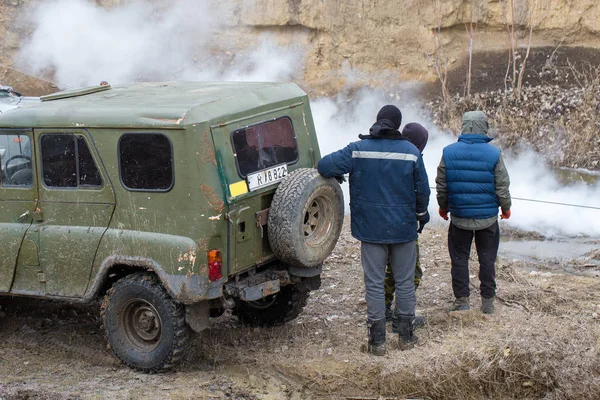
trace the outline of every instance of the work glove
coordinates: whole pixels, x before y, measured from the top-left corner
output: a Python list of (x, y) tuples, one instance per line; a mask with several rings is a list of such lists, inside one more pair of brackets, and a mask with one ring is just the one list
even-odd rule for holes
[(417, 217), (418, 223), (418, 228), (417, 232), (420, 233), (422, 233), (424, 227), (430, 220), (430, 216), (427, 210), (424, 215), (418, 216)]
[(344, 175), (340, 175), (338, 176), (334, 176), (334, 177), (338, 182), (340, 184), (344, 183), (345, 181), (346, 183), (346, 177)]
[(511, 213), (510, 209), (508, 210), (502, 210), (501, 215), (501, 219), (509, 219), (511, 215)]
[(445, 210), (441, 208), (439, 208), (438, 211), (438, 213), (443, 219), (447, 221), (448, 219), (448, 211), (447, 209)]

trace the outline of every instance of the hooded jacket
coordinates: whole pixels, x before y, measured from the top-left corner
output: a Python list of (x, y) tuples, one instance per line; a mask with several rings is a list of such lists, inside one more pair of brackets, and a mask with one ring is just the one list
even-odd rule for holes
[(499, 205), (505, 210), (510, 209), (510, 195), (508, 191), (509, 181), (508, 174), (502, 160), (500, 150), (488, 144), (492, 139), (486, 136), (489, 128), (486, 115), (478, 111), (465, 113), (463, 117), (462, 135), (458, 137), (458, 142), (444, 148), (436, 179), (437, 197), (440, 208), (449, 210), (454, 222), (459, 222), (456, 225), (464, 229), (477, 229), (477, 224), (473, 225), (463, 220), (486, 220), (481, 229), (491, 225), (497, 218)]
[(430, 193), (427, 176), (421, 155), (417, 148), (408, 141), (402, 139), (397, 131), (393, 134), (387, 129), (384, 135), (379, 134), (377, 122), (371, 130), (371, 136), (364, 136), (365, 140), (351, 143), (343, 149), (323, 157), (318, 164), (318, 171), (325, 177), (340, 176), (349, 172), (351, 220), (352, 236), (361, 241), (379, 244), (389, 244), (409, 242), (417, 239), (417, 215), (423, 215), (427, 210)]
[(428, 142), (428, 131), (421, 124), (417, 123), (409, 123), (404, 126), (402, 132), (402, 136), (408, 140), (414, 145), (415, 145), (422, 154)]

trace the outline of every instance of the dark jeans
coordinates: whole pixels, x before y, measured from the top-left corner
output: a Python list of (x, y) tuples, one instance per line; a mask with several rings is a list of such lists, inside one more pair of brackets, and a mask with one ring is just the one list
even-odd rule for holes
[(475, 237), (475, 243), (480, 267), (479, 271), (480, 291), (482, 297), (490, 298), (495, 296), (496, 287), (495, 276), (495, 263), (498, 251), (500, 235), (498, 222), (496, 221), (493, 225), (485, 229), (474, 231), (461, 229), (450, 223), (448, 234), (448, 246), (451, 259), (451, 270), (453, 290), (455, 297), (467, 297), (470, 295), (468, 262), (470, 254), (473, 237)]

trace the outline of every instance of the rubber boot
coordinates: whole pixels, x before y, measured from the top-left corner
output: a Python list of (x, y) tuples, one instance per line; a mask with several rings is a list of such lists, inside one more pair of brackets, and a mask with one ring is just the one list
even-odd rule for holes
[(415, 315), (399, 315), (399, 344), (400, 350), (407, 350), (411, 349), (416, 345), (418, 341), (418, 337), (414, 333), (414, 327)]
[(392, 333), (398, 334), (399, 332), (400, 320), (399, 322), (400, 316), (400, 315), (398, 311), (396, 310), (394, 310), (392, 318)]
[(466, 311), (470, 310), (469, 297), (457, 297), (454, 302), (453, 306), (450, 311)]
[(367, 321), (369, 337), (369, 341), (367, 350), (371, 354), (377, 356), (384, 356), (386, 353), (386, 322), (385, 318), (373, 321), (369, 320)]
[[(400, 323), (399, 321), (399, 317), (400, 313), (394, 312), (392, 318), (392, 332), (398, 334), (400, 329), (399, 327)], [(425, 317), (421, 315), (416, 315), (414, 318), (414, 328), (420, 328), (425, 326), (425, 321), (426, 323)]]
[(414, 328), (421, 328), (425, 326), (426, 320), (425, 316), (421, 315), (416, 315), (414, 321)]
[(386, 321), (393, 321), (393, 311), (391, 305), (391, 304), (387, 305), (386, 306), (385, 313), (385, 317)]
[(493, 314), (495, 310), (494, 301), (494, 297), (488, 298), (482, 297), (482, 302), (481, 311), (485, 314)]

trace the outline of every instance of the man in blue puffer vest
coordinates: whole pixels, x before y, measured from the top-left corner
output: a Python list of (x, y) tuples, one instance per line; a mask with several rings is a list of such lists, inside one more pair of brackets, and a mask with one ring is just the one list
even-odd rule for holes
[(509, 190), (510, 180), (499, 149), (488, 143), (493, 139), (487, 136), (489, 125), (486, 115), (478, 110), (463, 114), (462, 133), (457, 142), (444, 148), (442, 158), (437, 170), (436, 185), (440, 216), (447, 221), (449, 211), (451, 218), (448, 234), (448, 245), (451, 262), (451, 271), (453, 291), (456, 298), (452, 311), (470, 310), (469, 295), (470, 295), (468, 262), (472, 243), (474, 237), (480, 266), (479, 275), (482, 304), (481, 311), (489, 315), (494, 312), (494, 298), (496, 293), (495, 270), (495, 263), (498, 251), (500, 235), (498, 221), (498, 207), (502, 208), (501, 219), (510, 218), (511, 198)]
[(413, 332), (416, 297), (414, 283), (418, 221), (425, 225), (429, 220), (427, 209), (430, 193), (427, 176), (421, 155), (418, 149), (398, 132), (402, 118), (400, 110), (392, 105), (386, 105), (379, 111), (376, 122), (370, 129), (370, 135), (359, 135), (360, 141), (351, 143), (343, 149), (323, 157), (318, 164), (318, 171), (325, 177), (340, 177), (349, 172), (351, 220), (352, 235), (361, 242), (361, 258), (365, 281), (369, 338), (368, 352), (375, 355), (384, 355), (386, 351), (386, 327), (384, 293), (385, 267), (389, 257), (396, 284), (396, 308), (400, 318), (399, 341), (401, 349), (409, 349), (418, 341)]

